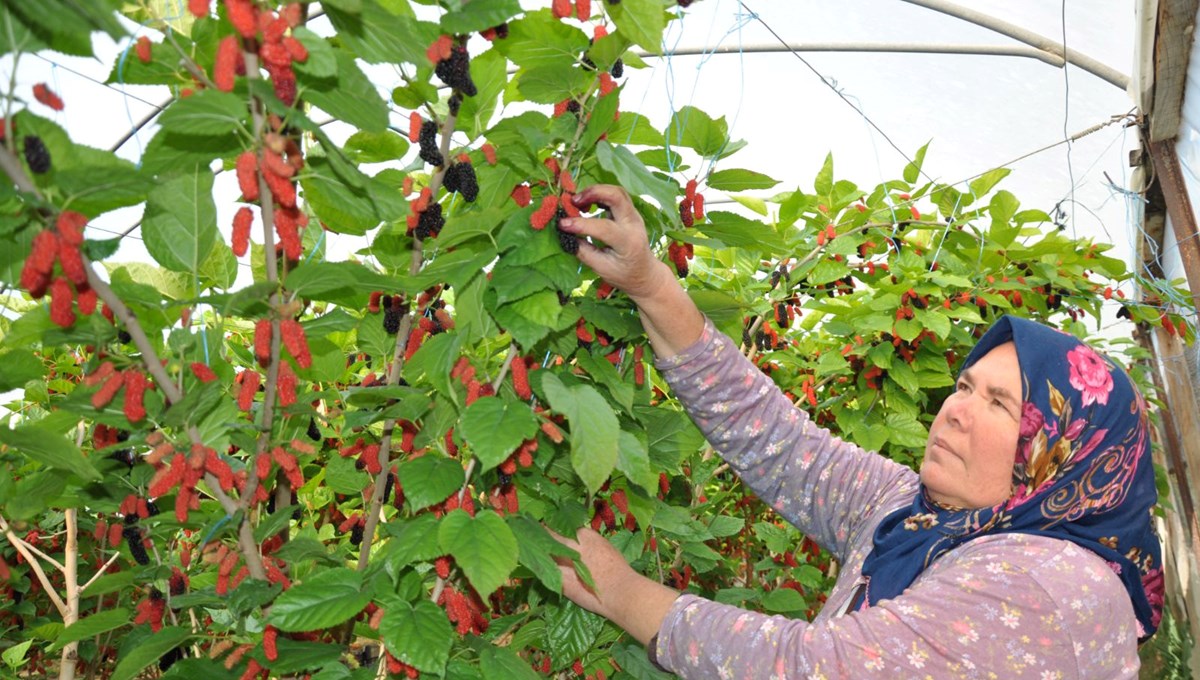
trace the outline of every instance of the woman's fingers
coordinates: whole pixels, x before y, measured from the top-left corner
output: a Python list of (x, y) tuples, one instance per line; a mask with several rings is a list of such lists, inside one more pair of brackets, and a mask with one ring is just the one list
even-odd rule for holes
[(636, 221), (640, 222), (641, 218), (634, 207), (631, 199), (626, 191), (619, 186), (599, 184), (590, 186), (576, 195), (574, 201), (577, 206), (581, 208), (595, 204), (600, 204), (608, 208), (617, 222)]

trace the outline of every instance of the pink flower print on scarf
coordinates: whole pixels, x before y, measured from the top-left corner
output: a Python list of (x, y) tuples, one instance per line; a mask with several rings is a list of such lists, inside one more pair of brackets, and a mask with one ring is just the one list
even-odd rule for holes
[(1080, 344), (1069, 351), (1067, 357), (1070, 369), (1069, 378), (1070, 385), (1080, 392), (1083, 407), (1096, 403), (1103, 405), (1107, 404), (1109, 394), (1114, 387), (1109, 365), (1089, 346)]

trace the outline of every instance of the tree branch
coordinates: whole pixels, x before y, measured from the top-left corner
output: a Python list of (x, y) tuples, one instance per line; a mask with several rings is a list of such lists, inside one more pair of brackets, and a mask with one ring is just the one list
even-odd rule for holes
[(14, 547), (26, 560), (36, 575), (44, 590), (64, 619), (67, 615), (67, 607), (47, 577), (36, 557), (28, 551), (26, 542), (15, 534), (4, 517), (0, 515), (0, 530)]

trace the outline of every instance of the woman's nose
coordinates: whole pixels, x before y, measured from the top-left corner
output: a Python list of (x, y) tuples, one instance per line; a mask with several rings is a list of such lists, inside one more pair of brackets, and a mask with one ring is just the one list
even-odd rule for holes
[(946, 412), (947, 420), (953, 425), (961, 429), (966, 428), (971, 422), (972, 395), (961, 392), (956, 392), (943, 403), (943, 408)]

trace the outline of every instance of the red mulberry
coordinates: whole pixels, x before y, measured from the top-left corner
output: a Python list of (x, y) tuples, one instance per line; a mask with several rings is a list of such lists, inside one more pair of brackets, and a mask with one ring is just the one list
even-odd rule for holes
[(247, 412), (251, 410), (255, 396), (261, 382), (261, 376), (256, 371), (248, 370), (239, 374), (240, 388), (237, 401), (240, 410)]
[(303, 327), (299, 322), (292, 319), (283, 319), (281, 323), (281, 339), (301, 369), (306, 369), (311, 366), (312, 361)]
[(62, 111), (64, 108), (63, 100), (44, 83), (39, 83), (33, 86), (33, 92), (35, 99), (44, 105), (56, 111)]
[(298, 40), (290, 36), (283, 38), (283, 45), (288, 51), (291, 57), (292, 61), (302, 63), (306, 61), (308, 56), (307, 48)]
[(282, 177), (271, 172), (264, 172), (263, 176), (275, 200), (282, 206), (286, 208), (296, 208), (296, 188), (292, 181), (286, 177)]
[[(219, 43), (213, 67), (213, 81), (218, 90), (225, 92), (231, 92), (234, 88), (235, 80), (239, 70), (239, 65), (243, 63), (243, 57), (237, 38), (232, 35), (228, 35)], [(245, 195), (245, 189), (243, 185), (243, 192)]]
[(566, 18), (571, 15), (572, 9), (570, 0), (553, 0), (551, 9), (554, 17), (560, 19)]
[(269, 625), (265, 627), (263, 634), (263, 644), (264, 654), (267, 660), (272, 662), (278, 660), (277, 638), (278, 630), (273, 626)]
[(142, 63), (149, 63), (152, 59), (152, 45), (150, 39), (146, 36), (140, 36), (136, 42), (135, 50), (138, 58)]
[(69, 210), (61, 211), (56, 221), (56, 229), (62, 240), (74, 246), (78, 246), (82, 244), (84, 239), (83, 231), (89, 219), (84, 214)]
[(254, 351), (256, 359), (261, 367), (266, 367), (270, 364), (271, 355), (272, 328), (270, 319), (261, 319), (255, 324), (254, 343)]
[(238, 156), (236, 163), (236, 174), (243, 199), (247, 201), (256, 201), (259, 197), (259, 186), (257, 174), (258, 168), (257, 158), (253, 151), (246, 151)]
[(148, 380), (141, 372), (135, 369), (129, 369), (124, 372), (125, 395), (124, 412), (128, 420), (132, 423), (139, 422), (146, 417), (146, 410), (144, 406), (144, 394), (147, 387)]
[(489, 165), (494, 166), (497, 162), (497, 157), (495, 148), (489, 143), (484, 143), (481, 147), (481, 151)]
[(49, 292), (51, 297), (50, 308), (50, 317), (53, 322), (63, 327), (68, 327), (74, 324), (76, 320), (76, 316), (73, 310), (73, 302), (74, 294), (70, 284), (64, 277), (57, 277), (51, 285)]
[(258, 31), (258, 12), (254, 5), (252, 0), (225, 0), (228, 18), (230, 22), (239, 33), (246, 38), (252, 38), (256, 36)]
[(514, 390), (518, 397), (524, 401), (529, 401), (532, 397), (532, 391), (530, 387), (528, 376), (528, 368), (523, 357), (518, 356), (514, 358), (511, 367), (513, 386)]
[(240, 257), (245, 256), (249, 249), (251, 227), (253, 222), (253, 213), (249, 207), (242, 206), (234, 216), (231, 243), (231, 248), (234, 255)]
[(512, 190), (511, 195), (512, 200), (520, 207), (527, 207), (532, 201), (530, 186), (526, 184), (519, 184)]
[(87, 285), (87, 270), (78, 247), (69, 243), (64, 239), (59, 239), (59, 246), (58, 259), (64, 275), (77, 287)]
[(210, 0), (189, 0), (188, 5), (189, 11), (195, 18), (203, 18), (209, 16), (210, 12)]
[(214, 381), (217, 377), (214, 371), (208, 366), (202, 363), (196, 362), (190, 363), (190, 368), (193, 374), (203, 383), (208, 383)]
[[(289, 363), (285, 362), (280, 362), (277, 382), (280, 405), (284, 408), (295, 403), (297, 399), (297, 394), (298, 380)], [(299, 484), (296, 488), (303, 485)]]

